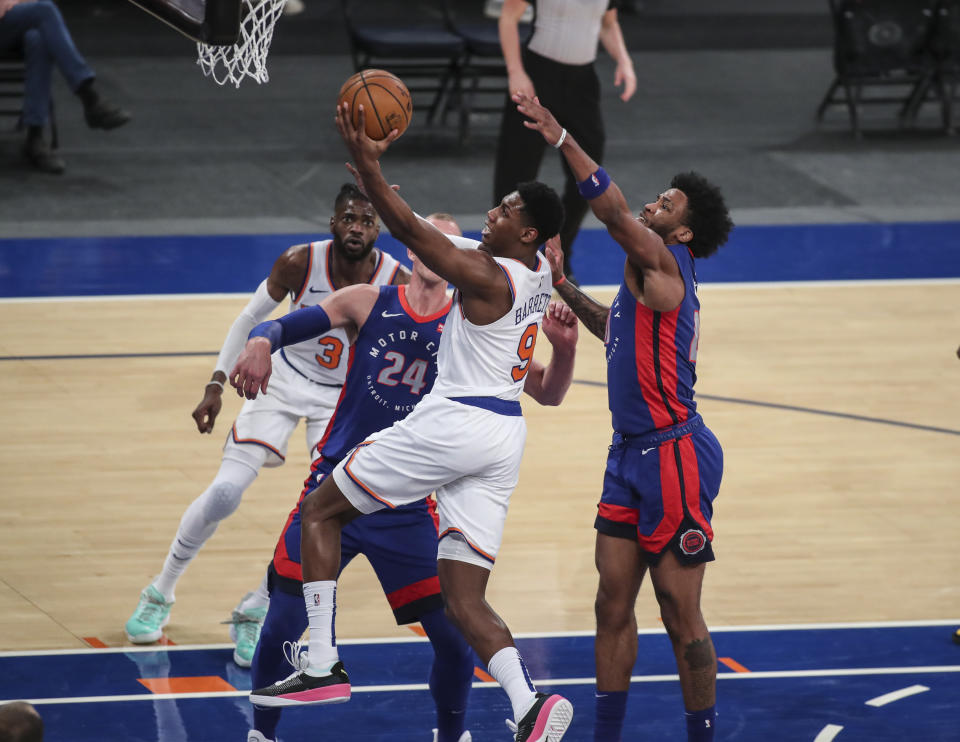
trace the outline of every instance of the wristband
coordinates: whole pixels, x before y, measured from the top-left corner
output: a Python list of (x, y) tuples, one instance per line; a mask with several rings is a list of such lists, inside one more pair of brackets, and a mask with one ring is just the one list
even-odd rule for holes
[(554, 148), (559, 149), (565, 141), (567, 134), (567, 130), (563, 127), (561, 133), (556, 143), (552, 145)]
[(267, 338), (271, 344), (271, 353), (275, 352), (280, 348), (317, 337), (331, 329), (331, 322), (325, 310), (321, 306), (317, 305), (296, 310), (276, 320), (271, 320), (258, 325), (249, 333), (248, 338), (261, 337)]
[(611, 182), (610, 178), (602, 167), (598, 167), (598, 169), (585, 180), (577, 184), (578, 190), (581, 196), (588, 200), (596, 198), (603, 194), (607, 189)]
[(223, 392), (224, 388), (224, 382), (214, 379), (205, 384), (207, 386), (215, 385), (218, 386)]
[(566, 282), (566, 278), (565, 275), (561, 275), (561, 277), (553, 283), (553, 287), (557, 287), (561, 285)]

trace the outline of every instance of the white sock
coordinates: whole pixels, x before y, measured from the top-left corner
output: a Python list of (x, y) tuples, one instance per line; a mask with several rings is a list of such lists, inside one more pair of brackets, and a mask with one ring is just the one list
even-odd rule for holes
[(169, 601), (173, 601), (176, 584), (185, 570), (197, 555), (204, 544), (214, 533), (220, 521), (232, 514), (239, 504), (243, 493), (257, 477), (257, 470), (249, 465), (233, 460), (224, 460), (216, 477), (207, 490), (191, 503), (183, 515), (176, 535), (172, 542), (161, 573), (154, 579), (153, 586)]
[(267, 573), (265, 572), (261, 581), (255, 590), (244, 598), (238, 606), (239, 611), (263, 608), (269, 606), (269, 595), (267, 583)]
[(304, 582), (303, 592), (308, 619), (309, 631), (309, 656), (310, 666), (308, 672), (314, 675), (326, 675), (339, 659), (335, 635), (336, 589), (337, 584), (335, 580)]
[(494, 655), (489, 662), (487, 668), (490, 675), (498, 682), (508, 695), (513, 709), (515, 721), (519, 721), (534, 702), (536, 697), (536, 691), (521, 657), (516, 647), (504, 647)]

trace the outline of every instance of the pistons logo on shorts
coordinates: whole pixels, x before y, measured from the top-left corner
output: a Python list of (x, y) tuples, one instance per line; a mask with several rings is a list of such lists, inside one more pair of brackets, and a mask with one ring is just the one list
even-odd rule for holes
[(681, 550), (687, 555), (694, 555), (700, 552), (705, 548), (707, 541), (705, 534), (700, 529), (691, 529), (684, 532), (681, 536), (679, 541)]

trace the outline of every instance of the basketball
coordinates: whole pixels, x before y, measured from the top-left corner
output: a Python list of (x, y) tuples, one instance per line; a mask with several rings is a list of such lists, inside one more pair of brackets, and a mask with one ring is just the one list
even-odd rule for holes
[(368, 69), (353, 74), (342, 86), (337, 101), (338, 108), (344, 102), (349, 103), (353, 125), (358, 125), (359, 106), (363, 105), (366, 119), (365, 132), (373, 140), (382, 140), (395, 128), (402, 134), (409, 125), (412, 115), (412, 100), (408, 89), (401, 79), (386, 70)]

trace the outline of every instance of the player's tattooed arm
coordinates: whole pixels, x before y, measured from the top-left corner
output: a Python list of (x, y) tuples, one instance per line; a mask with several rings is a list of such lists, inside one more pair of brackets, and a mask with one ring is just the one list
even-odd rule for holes
[(573, 311), (588, 330), (601, 340), (605, 340), (607, 320), (611, 309), (588, 295), (568, 281), (564, 281), (559, 285), (555, 287), (562, 299)]
[(610, 309), (585, 293), (571, 282), (566, 280), (563, 272), (564, 258), (559, 236), (555, 236), (546, 241), (544, 251), (551, 268), (554, 287), (564, 301), (574, 312), (587, 329), (601, 340), (605, 340), (607, 319)]

